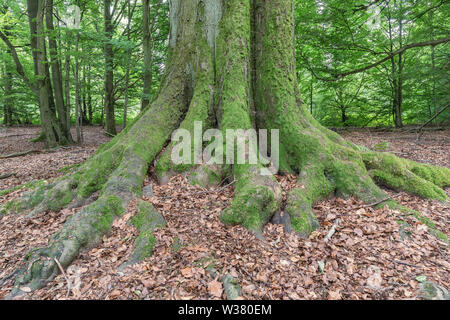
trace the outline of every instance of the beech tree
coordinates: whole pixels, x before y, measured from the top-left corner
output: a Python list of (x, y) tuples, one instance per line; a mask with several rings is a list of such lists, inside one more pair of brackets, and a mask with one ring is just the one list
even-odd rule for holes
[(170, 142), (161, 154), (173, 131), (180, 127), (193, 133), (195, 121), (202, 121), (204, 130), (209, 128), (230, 129), (279, 129), (280, 141), (280, 173), (298, 173), (298, 187), (289, 192), (284, 212), (289, 215), (294, 231), (304, 237), (320, 226), (311, 208), (317, 200), (332, 194), (342, 197), (355, 196), (371, 205), (378, 202), (407, 211), (392, 200), (376, 184), (443, 201), (448, 199), (442, 188), (450, 185), (450, 170), (399, 158), (391, 154), (375, 152), (347, 141), (334, 132), (327, 129), (314, 120), (301, 99), (297, 82), (294, 49), (293, 0), (171, 0), (169, 49), (165, 72), (158, 95), (138, 118), (108, 143), (100, 147), (96, 154), (73, 172), (8, 204), (2, 209), (16, 212), (32, 209), (30, 215), (47, 210), (59, 210), (67, 206), (85, 206), (68, 219), (60, 231), (53, 236), (48, 246), (34, 250), (27, 256), (28, 266), (17, 272), (15, 286), (10, 296), (21, 294), (24, 286), (34, 289), (40, 288), (57, 275), (60, 266), (65, 269), (78, 255), (81, 249), (94, 245), (108, 232), (115, 218), (121, 215), (131, 200), (140, 197), (147, 170), (156, 159), (156, 174), (162, 184), (171, 176), (181, 172), (189, 173), (191, 182), (207, 186), (218, 185), (225, 179), (235, 183), (235, 194), (231, 206), (220, 215), (225, 224), (241, 224), (260, 237), (262, 228), (281, 207), (281, 189), (274, 176), (260, 174), (261, 163), (256, 164), (174, 165), (170, 157), (175, 141)]

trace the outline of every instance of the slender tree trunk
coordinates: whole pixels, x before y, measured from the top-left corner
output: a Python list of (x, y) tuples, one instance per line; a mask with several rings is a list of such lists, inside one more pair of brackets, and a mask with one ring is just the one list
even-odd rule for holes
[[(126, 65), (125, 87), (125, 94), (123, 110), (123, 128), (125, 128), (127, 124), (127, 113), (128, 109), (129, 91), (130, 66), (130, 61), (132, 52), (130, 47), (128, 50), (127, 48)], [(130, 45), (130, 29), (132, 17), (131, 5), (129, 1), (127, 6), (128, 14), (128, 20), (126, 30), (128, 45)]]
[(67, 46), (65, 56), (65, 80), (64, 80), (66, 103), (66, 120), (67, 122), (66, 127), (70, 129), (71, 123), (71, 105), (70, 84), (70, 66), (71, 54), (70, 56), (71, 45), (69, 33), (69, 31), (68, 30), (66, 34), (67, 42)]
[(310, 112), (312, 116), (313, 114), (313, 83), (314, 77), (312, 73), (311, 74), (310, 91)]
[[(144, 65), (144, 69), (143, 76), (144, 80), (143, 89), (143, 95), (142, 99), (141, 110), (143, 110), (149, 105), (150, 99), (150, 95), (152, 83), (152, 72), (153, 50), (153, 41), (152, 28), (153, 24), (150, 20), (150, 0), (142, 0), (143, 28), (143, 43)], [(152, 18), (156, 20), (156, 17)]]
[[(4, 125), (8, 126), (12, 125), (13, 103), (12, 97), (13, 91), (13, 74), (11, 70), (11, 66), (7, 60), (5, 60), (4, 67), (2, 75), (3, 76), (4, 90), (3, 103), (4, 115), (4, 119), (3, 121)], [(7, 37), (11, 36), (9, 31), (10, 26), (4, 26), (4, 32)], [(9, 48), (7, 53), (11, 54), (11, 50)], [(5, 6), (4, 11), (8, 10)]]
[(115, 102), (114, 93), (114, 71), (113, 69), (114, 55), (112, 43), (112, 38), (114, 30), (112, 22), (111, 4), (111, 0), (104, 0), (104, 26), (105, 38), (106, 38), (104, 46), (105, 70), (105, 104), (104, 111), (105, 109), (106, 127), (106, 132), (111, 135), (116, 135), (115, 118), (114, 106)]
[(53, 0), (46, 0), (46, 24), (48, 32), (50, 61), (51, 61), (51, 68), (54, 93), (56, 108), (59, 120), (63, 134), (67, 140), (67, 141), (72, 142), (72, 137), (70, 131), (70, 127), (67, 126), (67, 115), (66, 108), (64, 102), (64, 97), (62, 79), (62, 74), (60, 62), (58, 55), (58, 51), (56, 39), (56, 35), (53, 24)]
[(12, 99), (13, 89), (13, 75), (11, 71), (8, 69), (10, 68), (9, 63), (5, 62), (4, 71), (3, 70), (4, 94), (3, 101), (4, 117), (3, 122), (5, 126), (11, 126), (12, 124), (12, 117), (13, 103)]
[[(402, 52), (398, 56), (398, 83), (397, 104), (396, 113), (397, 113), (396, 117), (397, 121), (395, 126), (399, 128), (403, 127), (402, 115), (403, 93), (403, 67), (404, 62)], [(402, 48), (403, 46), (403, 10), (402, 1), (400, 1), (400, 18), (398, 19), (399, 23), (399, 47)]]
[(75, 115), (76, 127), (77, 143), (82, 143), (82, 117), (80, 112), (81, 104), (80, 82), (79, 79), (79, 33), (77, 32), (75, 39), (75, 56), (76, 54), (74, 71), (75, 89)]
[(94, 113), (92, 102), (91, 82), (91, 65), (89, 61), (87, 69), (88, 70), (87, 81), (87, 99), (88, 115), (88, 119), (89, 123), (93, 124), (93, 111)]

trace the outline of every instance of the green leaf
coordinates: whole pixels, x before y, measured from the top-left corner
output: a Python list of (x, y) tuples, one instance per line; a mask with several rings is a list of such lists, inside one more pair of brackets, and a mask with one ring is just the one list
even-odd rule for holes
[(423, 275), (419, 275), (421, 276), (417, 276), (415, 279), (419, 282), (422, 283), (426, 281), (427, 279), (427, 277)]

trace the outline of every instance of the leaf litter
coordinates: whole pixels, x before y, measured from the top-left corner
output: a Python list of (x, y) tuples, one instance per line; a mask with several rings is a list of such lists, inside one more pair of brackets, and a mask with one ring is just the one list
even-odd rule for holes
[[(242, 226), (225, 226), (219, 219), (220, 212), (229, 205), (233, 195), (233, 185), (208, 190), (190, 185), (183, 175), (173, 177), (167, 185), (159, 186), (151, 179), (151, 171), (144, 184), (153, 183), (154, 197), (142, 199), (149, 202), (166, 218), (167, 226), (154, 231), (156, 243), (152, 257), (121, 270), (120, 266), (132, 255), (134, 240), (139, 232), (128, 222), (137, 211), (137, 201), (130, 202), (125, 214), (114, 222), (111, 232), (94, 248), (82, 251), (75, 262), (65, 270), (67, 279), (61, 274), (41, 289), (24, 295), (22, 299), (226, 299), (221, 278), (228, 273), (237, 280), (242, 288), (241, 299), (418, 299), (419, 285), (426, 280), (448, 288), (450, 281), (450, 265), (448, 257), (448, 245), (431, 234), (426, 226), (412, 216), (386, 208), (363, 207), (362, 203), (355, 199), (332, 198), (320, 201), (313, 207), (322, 227), (305, 239), (284, 232), (284, 226), (269, 224), (264, 227), (263, 234), (265, 241), (258, 240)], [(33, 248), (45, 246), (51, 237), (78, 208), (44, 213), (27, 219), (24, 215), (10, 215), (0, 217), (0, 280), (24, 264), (24, 257)], [(414, 134), (368, 133), (351, 131), (342, 134), (351, 141), (369, 147), (383, 141), (390, 141), (390, 151), (405, 153), (404, 157), (449, 167), (448, 153), (450, 132), (425, 132), (426, 147), (421, 145), (419, 156)], [(0, 160), (0, 174), (12, 168), (25, 168), (26, 175), (34, 179), (42, 177), (50, 181), (61, 174), (58, 170), (68, 165), (84, 161), (99, 146), (92, 143), (85, 146), (59, 150), (51, 154), (53, 169), (46, 171), (43, 167), (48, 155), (44, 153)], [(432, 200), (426, 200), (404, 193), (395, 199), (402, 204), (421, 213), (435, 222), (437, 228), (449, 236), (448, 219), (450, 212), (448, 205)], [(283, 189), (283, 196), (296, 185), (296, 176), (277, 177)], [(21, 176), (5, 179), (1, 188), (18, 185), (27, 179)], [(5, 297), (14, 283), (10, 278), (0, 285), (0, 298)], [(24, 190), (20, 189), (0, 198), (1, 203), (19, 196)], [(100, 136), (100, 128), (90, 127), (84, 135)], [(339, 218), (332, 237), (325, 241), (327, 234)], [(92, 137), (92, 141), (105, 141)], [(68, 154), (74, 157), (68, 162)], [(392, 196), (393, 191), (385, 190)]]

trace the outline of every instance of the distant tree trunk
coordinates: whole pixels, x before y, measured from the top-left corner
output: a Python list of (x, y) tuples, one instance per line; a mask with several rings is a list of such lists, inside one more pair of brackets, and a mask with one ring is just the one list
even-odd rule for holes
[[(402, 115), (403, 97), (403, 68), (404, 66), (403, 55), (401, 52), (398, 56), (398, 91), (397, 95), (396, 122), (396, 127), (400, 128), (403, 127)], [(400, 8), (399, 6), (400, 14), (400, 18), (398, 19), (399, 23), (399, 48), (403, 48), (403, 10), (402, 1), (400, 1)]]
[(39, 98), (39, 103), (42, 127), (46, 142), (47, 147), (53, 147), (59, 144), (66, 144), (69, 142), (67, 138), (63, 133), (60, 122), (57, 120), (53, 102), (52, 89), (50, 83), (50, 77), (46, 54), (46, 49), (44, 31), (45, 0), (40, 0), (36, 1), (28, 0), (28, 7), (31, 36), (31, 46), (33, 50), (33, 55), (35, 66), (35, 70), (37, 73), (37, 90)]
[(346, 107), (341, 105), (340, 107), (341, 113), (341, 119), (342, 123), (344, 126), (348, 126), (347, 119), (348, 121), (348, 116), (346, 114)]
[[(142, 23), (143, 27), (143, 43), (144, 65), (144, 70), (143, 77), (144, 81), (143, 86), (143, 94), (141, 106), (141, 110), (145, 109), (149, 105), (152, 82), (152, 75), (153, 53), (153, 35), (152, 31), (154, 23), (151, 23), (150, 18), (150, 0), (142, 0), (142, 9), (143, 19)], [(155, 20), (156, 16), (152, 19)]]
[(113, 71), (114, 53), (112, 43), (111, 44), (114, 29), (112, 21), (111, 6), (111, 0), (104, 0), (104, 29), (106, 40), (104, 46), (105, 70), (105, 104), (104, 111), (105, 109), (106, 127), (106, 132), (111, 135), (116, 135), (115, 118), (115, 113), (114, 106), (115, 102), (114, 93), (114, 69)]
[[(392, 111), (394, 122), (396, 128), (402, 127), (402, 120), (401, 101), (401, 97), (399, 96), (402, 92), (401, 88), (402, 84), (400, 81), (401, 80), (400, 73), (401, 71), (397, 69), (397, 64), (395, 60), (395, 56), (390, 59), (391, 63), (392, 85)], [(394, 46), (393, 31), (391, 15), (390, 9), (388, 7), (388, 28), (390, 47), (391, 54), (394, 50)], [(399, 63), (400, 68), (401, 63)]]
[(82, 78), (82, 86), (81, 93), (82, 105), (81, 103), (82, 108), (81, 109), (82, 123), (85, 124), (89, 125), (90, 123), (89, 119), (88, 118), (88, 111), (87, 90), (87, 73), (86, 71), (87, 67), (85, 63), (81, 62), (82, 66), (83, 77)]
[(70, 63), (71, 57), (70, 52), (71, 48), (70, 33), (68, 30), (66, 34), (67, 42), (67, 46), (65, 56), (65, 77), (64, 84), (65, 88), (66, 106), (66, 119), (67, 125), (66, 123), (67, 128), (70, 128), (71, 123), (71, 111), (70, 113), (71, 105), (70, 84)]
[(91, 66), (89, 61), (87, 69), (88, 70), (87, 79), (87, 100), (88, 116), (88, 120), (91, 125), (93, 122), (93, 110), (92, 101), (91, 82)]
[[(127, 113), (128, 109), (129, 91), (130, 66), (130, 61), (132, 52), (131, 48), (127, 48), (126, 61), (126, 65), (125, 86), (125, 94), (123, 110), (123, 128), (125, 128), (127, 124)], [(130, 1), (129, 3), (128, 1), (127, 7), (128, 15), (128, 19), (127, 26), (125, 31), (127, 36), (128, 45), (130, 45), (130, 29), (133, 11), (132, 13)]]
[(311, 74), (310, 91), (310, 112), (312, 116), (313, 114), (313, 83), (314, 77), (312, 73)]
[(3, 101), (4, 117), (3, 122), (5, 126), (9, 126), (12, 125), (12, 111), (13, 107), (12, 94), (13, 86), (12, 82), (13, 78), (13, 75), (9, 68), (10, 68), (9, 63), (5, 62), (4, 73), (3, 71), (4, 89), (4, 97)]
[(72, 137), (70, 131), (70, 127), (66, 125), (68, 124), (66, 108), (64, 104), (64, 97), (62, 79), (62, 74), (60, 61), (58, 55), (58, 51), (55, 32), (53, 24), (53, 0), (46, 0), (46, 24), (48, 32), (49, 50), (51, 65), (52, 77), (54, 92), (55, 101), (58, 117), (61, 127), (63, 133), (66, 138), (69, 142), (73, 142)]
[[(431, 66), (432, 80), (432, 101), (431, 103), (432, 107), (432, 111), (430, 107), (429, 114), (430, 117), (438, 111), (437, 108), (437, 101), (436, 86), (437, 82), (436, 77), (436, 71), (435, 52), (435, 48), (433, 45), (431, 48), (431, 60), (432, 68)], [(433, 26), (434, 18), (433, 11), (431, 10), (429, 14), (430, 15), (431, 31), (431, 39), (434, 40), (434, 24)], [(436, 119), (432, 121), (435, 123)]]
[(82, 117), (80, 113), (81, 101), (80, 91), (79, 70), (79, 32), (77, 32), (75, 39), (75, 56), (76, 54), (74, 71), (75, 85), (75, 115), (76, 127), (77, 143), (82, 143)]
[[(3, 101), (4, 117), (3, 121), (4, 125), (8, 126), (12, 125), (12, 117), (13, 103), (12, 99), (13, 81), (13, 75), (11, 71), (11, 67), (8, 61), (5, 60), (3, 73), (4, 93)], [(6, 25), (4, 28), (6, 37), (10, 37), (10, 25)], [(0, 8), (2, 11), (1, 13), (5, 12), (9, 9), (5, 6), (4, 8)], [(7, 53), (11, 54), (11, 50), (9, 48)]]

